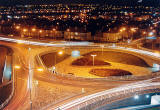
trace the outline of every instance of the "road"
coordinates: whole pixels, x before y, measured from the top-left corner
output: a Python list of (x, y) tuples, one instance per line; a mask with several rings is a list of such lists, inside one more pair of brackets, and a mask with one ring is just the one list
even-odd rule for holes
[[(18, 69), (14, 68), (15, 78), (15, 85), (16, 91), (15, 89), (15, 94), (11, 101), (5, 109), (6, 110), (15, 110), (19, 109), (20, 110), (28, 109), (30, 108), (30, 104), (29, 83), (29, 77), (28, 79), (29, 73), (29, 66), (30, 68), (30, 72), (33, 79), (32, 84), (32, 94), (31, 98), (33, 103), (33, 109), (39, 109), (43, 107), (44, 107), (45, 110), (46, 108), (54, 105), (57, 103), (63, 103), (63, 99), (67, 100), (68, 99), (74, 99), (80, 96), (84, 96), (90, 94), (96, 93), (96, 92), (108, 89), (133, 82), (133, 81), (129, 82), (123, 81), (119, 82), (115, 81), (100, 81), (96, 82), (92, 81), (81, 81), (79, 80), (77, 81), (73, 79), (69, 79), (64, 77), (52, 75), (46, 71), (42, 72), (38, 72), (37, 73), (36, 68), (40, 66), (35, 60), (35, 56), (45, 51), (51, 51), (59, 49), (59, 48), (65, 46), (63, 45), (57, 47), (53, 47), (39, 46), (28, 45), (21, 43), (23, 42), (17, 43), (12, 43), (1, 41), (0, 42), (3, 46), (4, 45), (11, 47), (13, 49), (14, 53), (13, 65), (18, 65), (22, 68)], [(29, 52), (28, 48), (32, 48)], [(55, 45), (50, 45), (53, 46), (57, 46)], [(39, 43), (35, 43), (33, 44), (37, 44)], [(27, 44), (29, 44), (28, 41)]]
[[(29, 91), (27, 83), (28, 81), (28, 66), (29, 62), (28, 59), (33, 59), (35, 56), (36, 55), (44, 51), (46, 51), (46, 48), (42, 47), (40, 48), (41, 47), (29, 46), (32, 48), (30, 52), (30, 53), (32, 56), (32, 57), (28, 55), (28, 46), (24, 46), (23, 44), (19, 44), (11, 43), (1, 42), (1, 44), (9, 46), (13, 48), (14, 52), (14, 58), (13, 65), (19, 65), (21, 68), (17, 70), (18, 69), (14, 69), (15, 75), (15, 88), (16, 88), (14, 97), (13, 98), (10, 103), (5, 109), (8, 110), (22, 109), (24, 106), (22, 105), (25, 105), (26, 109), (29, 107)], [(117, 82), (109, 82), (108, 81), (109, 84), (106, 83), (108, 82), (95, 82), (85, 81), (86, 82), (71, 80), (61, 77), (54, 77), (54, 81), (50, 76), (50, 74), (44, 72), (40, 73), (35, 71), (35, 79), (33, 79), (33, 81), (34, 83), (37, 79), (39, 83), (39, 85), (44, 85), (37, 88), (40, 90), (43, 88), (47, 89), (47, 85), (46, 87), (44, 87), (46, 84), (50, 85), (49, 87), (59, 88), (61, 90), (66, 91), (67, 96), (63, 96), (63, 98), (66, 97), (71, 97), (76, 96), (80, 94), (82, 94), (82, 88), (84, 88), (86, 93), (90, 92), (91, 93), (95, 93), (92, 91), (96, 91), (95, 92), (111, 88), (114, 86), (118, 86)], [(32, 96), (33, 98), (33, 107), (36, 108), (38, 107), (34, 107), (34, 102), (36, 103), (40, 103), (45, 102), (44, 99), (39, 99), (42, 101), (40, 102), (35, 102), (34, 100), (34, 96)], [(32, 65), (32, 68), (37, 68), (35, 67), (34, 66), (34, 60), (30, 60)], [(52, 46), (47, 48), (49, 50), (53, 50)], [(33, 85), (33, 95), (35, 94), (34, 91), (35, 89)], [(122, 82), (122, 84), (126, 83), (127, 82)], [(42, 92), (40, 95), (44, 95)], [(55, 102), (56, 104), (56, 101), (52, 101), (50, 102)], [(68, 91), (71, 90), (72, 90), (72, 92)], [(61, 101), (61, 99), (57, 100), (60, 101)], [(61, 88), (58, 87), (62, 86), (61, 87)], [(47, 90), (48, 94), (50, 91), (48, 92)], [(72, 93), (73, 91), (74, 93), (74, 94)], [(35, 99), (37, 98), (36, 96)], [(67, 88), (67, 92), (66, 90)]]

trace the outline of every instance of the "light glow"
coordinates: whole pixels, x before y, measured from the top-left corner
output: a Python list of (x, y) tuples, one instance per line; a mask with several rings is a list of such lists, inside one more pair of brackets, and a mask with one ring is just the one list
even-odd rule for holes
[(139, 97), (140, 96), (136, 95), (135, 94), (134, 99), (139, 99)]
[(43, 68), (37, 68), (37, 71), (41, 72), (44, 71)]
[(32, 28), (32, 31), (35, 32), (37, 30), (34, 28)]
[(63, 54), (63, 51), (59, 51), (58, 54), (61, 55)]
[(15, 69), (19, 69), (22, 68), (18, 65), (15, 65), (14, 67)]

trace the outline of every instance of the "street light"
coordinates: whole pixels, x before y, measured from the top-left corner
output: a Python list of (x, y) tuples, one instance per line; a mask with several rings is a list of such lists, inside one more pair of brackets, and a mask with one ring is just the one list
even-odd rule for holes
[(38, 39), (40, 39), (41, 33), (44, 31), (40, 30), (39, 29), (39, 34)]
[(37, 68), (37, 71), (42, 72), (44, 71), (43, 68)]
[(154, 34), (155, 33), (151, 32), (150, 31), (149, 36), (153, 36)]
[(56, 40), (56, 34), (55, 33), (56, 29), (54, 27), (53, 30), (53, 35)]
[(42, 30), (39, 30), (39, 33), (42, 33)]
[(19, 30), (20, 28), (20, 26), (16, 26), (16, 29)]
[(55, 27), (54, 29), (53, 27), (53, 31), (56, 31)]
[[(31, 75), (32, 71), (31, 73), (32, 68), (31, 70), (31, 65), (30, 58), (29, 59), (29, 86), (30, 100), (30, 110), (32, 110), (32, 92), (31, 94), (32, 90), (32, 80)], [(31, 55), (30, 54), (31, 48), (28, 48), (29, 56)]]
[(136, 95), (135, 94), (134, 99), (138, 100), (136, 99), (139, 99), (139, 97), (140, 96)]
[(103, 51), (104, 45), (99, 46), (102, 48), (102, 54), (103, 56)]
[[(131, 28), (129, 33), (128, 33), (130, 38), (131, 38), (132, 41), (133, 37), (133, 36), (136, 31), (137, 28)], [(131, 36), (130, 34), (131, 32)]]
[[(57, 53), (56, 51), (54, 58), (55, 56), (54, 60), (55, 58), (54, 62), (55, 60), (53, 68), (54, 72), (54, 75), (56, 70), (57, 57)], [(59, 51), (58, 54), (58, 55), (62, 55), (63, 53), (63, 51)]]
[[(58, 55), (62, 55), (63, 53), (63, 51), (59, 51), (58, 54)], [(55, 66), (56, 64), (56, 58), (57, 54), (55, 54)]]
[[(31, 71), (32, 70), (36, 69), (37, 71), (42, 72), (43, 70), (43, 68), (30, 68), (30, 62), (29, 64), (29, 86), (30, 100), (30, 110), (32, 110), (32, 92), (31, 94), (32, 90), (32, 84)], [(19, 69), (22, 68), (18, 65), (15, 65), (14, 68), (15, 69)], [(30, 49), (29, 48), (29, 50), (30, 50)], [(14, 78), (14, 77), (13, 76), (13, 78)], [(16, 78), (17, 80), (17, 77)], [(17, 82), (17, 81), (16, 80), (16, 82)], [(36, 81), (36, 83), (37, 83), (37, 82)]]
[[(31, 64), (30, 59), (29, 57), (29, 69), (28, 67), (29, 71), (29, 86), (30, 100), (30, 110), (32, 110), (32, 70), (36, 69), (35, 68), (31, 68)], [(43, 68), (37, 68), (36, 67), (37, 71), (42, 72), (43, 70)], [(30, 47), (28, 48), (29, 56), (30, 56), (31, 47), (30, 49)]]
[[(55, 74), (55, 71), (56, 67), (55, 66), (57, 62), (56, 59), (57, 61), (56, 57), (57, 59), (57, 51), (55, 54), (55, 61), (53, 69)], [(62, 51), (58, 51), (58, 55), (61, 55), (65, 52)]]
[(123, 27), (120, 29), (120, 33), (122, 34), (122, 39), (124, 40), (123, 34), (125, 33), (123, 32), (127, 30), (125, 29), (127, 28)]
[(142, 31), (144, 32), (141, 34), (146, 35), (146, 31)]
[[(31, 64), (30, 55), (31, 57), (30, 53), (31, 49), (29, 46), (28, 50), (29, 60), (28, 64), (29, 63), (27, 70), (28, 68), (29, 72), (28, 83), (29, 81), (28, 86), (29, 84), (29, 90), (30, 98), (29, 96), (30, 104), (30, 110), (32, 110), (32, 70), (36, 70), (35, 69), (40, 72), (44, 71), (43, 70), (43, 68), (38, 67), (40, 68), (31, 68)], [(17, 65), (13, 66), (17, 69), (18, 69), (21, 67)], [(29, 44), (30, 46), (30, 41)]]
[(16, 69), (20, 69), (20, 66), (19, 65), (15, 65), (14, 68)]
[[(13, 65), (13, 86), (14, 88), (17, 87), (17, 73), (16, 76), (16, 84), (15, 81), (15, 72), (14, 71), (15, 69), (18, 70), (21, 68), (19, 65), (15, 65), (14, 67)], [(14, 83), (15, 83), (15, 84), (14, 85)]]
[(121, 30), (120, 28), (120, 32), (123, 32), (122, 28)]
[(71, 33), (69, 28), (68, 27), (67, 31), (69, 34), (69, 42), (71, 38)]
[(96, 55), (92, 55), (94, 54), (90, 55), (93, 57), (93, 67), (94, 65), (94, 57), (98, 56)]
[(61, 55), (63, 54), (63, 51), (59, 51), (58, 54)]
[(125, 31), (126, 29), (127, 28), (123, 27), (122, 30)]
[(136, 32), (136, 28), (132, 28), (130, 29), (132, 32)]
[(146, 94), (146, 98), (149, 98), (151, 96), (147, 95)]
[[(25, 27), (23, 30), (23, 36), (24, 38), (24, 34), (28, 31)], [(27, 34), (27, 36), (28, 36), (28, 35)]]
[(37, 30), (34, 28), (32, 28), (32, 32), (35, 32)]
[(145, 36), (146, 32), (146, 31), (144, 31), (143, 33)]
[(28, 29), (23, 29), (23, 32), (26, 32), (27, 30)]

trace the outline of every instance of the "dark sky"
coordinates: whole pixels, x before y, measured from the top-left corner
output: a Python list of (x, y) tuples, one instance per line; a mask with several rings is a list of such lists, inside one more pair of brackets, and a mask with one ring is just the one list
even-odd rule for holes
[(114, 4), (119, 5), (117, 4), (130, 5), (141, 4), (145, 5), (158, 6), (160, 4), (160, 0), (142, 0), (142, 3), (136, 2), (140, 0), (0, 0), (0, 5), (12, 5), (23, 4), (21, 5), (30, 4), (49, 4), (62, 3), (66, 4), (73, 3), (98, 3), (103, 4), (105, 3), (110, 4)]

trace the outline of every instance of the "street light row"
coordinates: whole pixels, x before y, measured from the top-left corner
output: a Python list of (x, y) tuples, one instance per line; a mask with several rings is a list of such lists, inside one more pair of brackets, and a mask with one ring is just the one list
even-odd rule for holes
[[(33, 68), (40, 72), (43, 72), (44, 70), (44, 69), (40, 67), (38, 68)], [(20, 69), (22, 67), (18, 65), (15, 65), (14, 68), (16, 69)]]
[[(150, 36), (153, 36), (156, 31), (157, 30), (153, 30), (147, 34)], [(123, 32), (127, 30), (127, 28), (126, 27), (122, 27), (120, 30), (120, 32)], [(135, 32), (136, 32), (138, 28), (130, 28), (130, 30), (128, 31)], [(143, 31), (142, 34), (145, 35), (148, 33), (145, 31)]]
[[(29, 30), (25, 28), (21, 30), (24, 32), (27, 32)], [(32, 32), (36, 32), (36, 28), (32, 28), (32, 30), (31, 28)], [(16, 29), (19, 30), (20, 30), (20, 26), (16, 26)], [(42, 33), (42, 30), (39, 30), (40, 33)], [(56, 31), (56, 29), (53, 29), (53, 31)]]
[[(20, 30), (21, 27), (19, 25), (15, 27), (15, 29)], [(23, 32), (27, 32), (29, 30), (25, 28), (22, 29)], [(35, 28), (30, 29), (33, 31), (31, 32), (36, 32), (37, 29)], [(51, 30), (56, 31), (56, 29), (54, 28)], [(68, 27), (67, 31), (69, 32), (70, 30)], [(40, 33), (42, 33), (42, 30), (39, 30)]]

